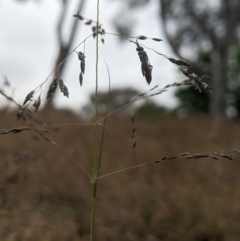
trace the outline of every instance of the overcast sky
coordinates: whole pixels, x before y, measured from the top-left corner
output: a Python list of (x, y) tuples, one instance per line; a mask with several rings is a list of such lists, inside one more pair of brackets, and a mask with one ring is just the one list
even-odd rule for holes
[[(2, 82), (4, 76), (7, 76), (12, 86), (15, 90), (14, 97), (21, 105), (27, 94), (37, 86), (42, 83), (53, 70), (56, 56), (58, 51), (56, 31), (56, 26), (60, 10), (60, 0), (27, 1), (27, 3), (18, 3), (13, 0), (4, 0), (0, 2), (0, 27), (1, 31), (0, 44), (0, 82)], [(178, 73), (177, 68), (165, 59), (151, 51), (147, 50), (151, 64), (153, 65), (153, 79), (149, 88), (141, 72), (140, 63), (136, 50), (136, 46), (131, 42), (120, 43), (116, 36), (105, 35), (105, 44), (100, 44), (99, 79), (99, 90), (107, 90), (108, 86), (108, 77), (106, 67), (104, 60), (107, 62), (110, 70), (112, 88), (123, 87), (131, 87), (136, 88), (141, 91), (145, 91), (158, 84), (161, 87), (176, 81), (181, 81), (182, 77)], [(80, 87), (78, 78), (80, 70), (79, 67), (79, 61), (75, 53), (70, 56), (69, 59), (66, 73), (62, 77), (69, 90), (70, 95), (68, 99), (57, 92), (56, 106), (70, 108), (78, 111), (87, 101), (88, 94), (94, 92), (95, 84), (95, 42), (91, 37), (86, 43), (85, 56), (86, 54), (86, 68), (84, 78), (83, 86)], [(133, 36), (142, 35), (164, 39), (163, 42), (156, 42), (149, 40), (140, 42), (141, 43), (169, 56), (174, 57), (161, 29), (161, 24), (159, 20), (159, 11), (158, 0), (151, 0), (149, 5), (144, 8), (136, 10), (131, 13), (132, 18), (136, 20)], [(125, 11), (121, 1), (100, 0), (100, 22), (105, 30), (112, 33), (116, 32), (113, 27), (112, 20), (119, 8)], [(92, 19), (96, 19), (96, 0), (87, 0), (82, 16)], [(74, 46), (76, 46), (91, 34), (91, 28), (81, 23), (74, 42)], [(176, 102), (174, 99), (172, 91), (161, 94), (161, 97), (154, 97), (157, 103), (169, 106), (173, 106)], [(75, 14), (77, 10), (75, 6), (76, 0), (72, 0), (71, 15)], [(76, 50), (83, 51), (83, 44)], [(68, 33), (68, 27), (66, 24), (65, 30), (66, 36)], [(4, 99), (0, 97), (1, 103)], [(42, 95), (42, 100), (46, 97)]]

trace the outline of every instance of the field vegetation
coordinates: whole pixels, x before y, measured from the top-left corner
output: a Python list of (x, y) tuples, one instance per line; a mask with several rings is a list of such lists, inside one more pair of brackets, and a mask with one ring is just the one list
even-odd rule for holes
[[(239, 147), (239, 122), (228, 120), (215, 131), (212, 120), (208, 116), (198, 115), (182, 119), (171, 116), (159, 118), (152, 117), (142, 118), (135, 118), (134, 124), (137, 131), (136, 146), (132, 148), (131, 132), (133, 127), (130, 116), (113, 116), (108, 119), (108, 124), (105, 130), (105, 139), (102, 154), (102, 166), (100, 175), (134, 165), (153, 160), (158, 160), (185, 152), (193, 153), (210, 153), (214, 151), (227, 153), (233, 157), (234, 161), (221, 157), (217, 160), (211, 158), (187, 159), (183, 157), (151, 164), (99, 179), (99, 190), (97, 200), (96, 233), (97, 240), (146, 240), (150, 241), (159, 240), (195, 240), (199, 241), (214, 240), (223, 240), (234, 241), (240, 239), (240, 227), (239, 156), (235, 153), (230, 151)], [(40, 136), (33, 129), (22, 133), (2, 135), (0, 139), (0, 164), (1, 168), (0, 183), (0, 214), (1, 218), (0, 233), (0, 239), (8, 241), (17, 240), (89, 240), (91, 203), (91, 184), (88, 178), (63, 148), (54, 145)], [(91, 172), (92, 161), (93, 131), (94, 126), (78, 125), (63, 125), (67, 123), (81, 123), (81, 119), (68, 111), (52, 110), (41, 111), (38, 116), (50, 126), (53, 134), (52, 140), (57, 137), (63, 141), (63, 145), (78, 159), (88, 172)], [(10, 113), (0, 117), (0, 126), (9, 129), (17, 125), (14, 119), (15, 113)], [(19, 121), (18, 126), (24, 126), (25, 121)]]

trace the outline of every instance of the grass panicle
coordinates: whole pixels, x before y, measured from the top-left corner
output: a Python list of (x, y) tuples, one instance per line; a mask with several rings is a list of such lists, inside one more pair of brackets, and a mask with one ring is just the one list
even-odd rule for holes
[(82, 86), (83, 82), (83, 75), (85, 72), (85, 59), (86, 57), (81, 51), (76, 54), (78, 54), (78, 58), (80, 61), (80, 67), (81, 73), (80, 71), (79, 78), (80, 86)]
[[(210, 94), (212, 93), (212, 89), (208, 84), (204, 82), (205, 76), (201, 77), (197, 76), (192, 69), (192, 65), (184, 60), (178, 60), (156, 51), (139, 43), (138, 40), (151, 40), (161, 42), (161, 38), (150, 38), (143, 35), (139, 35), (134, 37), (124, 36), (107, 32), (103, 29), (99, 19), (99, 0), (97, 0), (97, 14), (96, 21), (84, 17), (78, 13), (72, 16), (77, 18), (87, 26), (91, 26), (91, 34), (78, 44), (58, 66), (49, 75), (44, 82), (28, 93), (25, 98), (22, 105), (18, 104), (13, 98), (0, 89), (0, 94), (18, 107), (19, 111), (17, 115), (17, 120), (22, 119), (26, 124), (25, 126), (0, 130), (0, 135), (4, 135), (12, 133), (17, 134), (28, 131), (33, 131), (40, 137), (65, 153), (72, 162), (77, 165), (91, 184), (91, 205), (90, 230), (89, 237), (90, 241), (95, 241), (97, 234), (96, 229), (97, 203), (99, 180), (121, 173), (156, 163), (162, 163), (166, 161), (182, 159), (189, 161), (198, 159), (229, 160), (233, 161), (234, 155), (240, 154), (240, 150), (236, 149), (232, 151), (220, 152), (201, 152), (197, 153), (183, 152), (179, 154), (161, 157), (159, 153), (159, 158), (147, 160), (141, 163), (132, 163), (125, 167), (119, 167), (112, 171), (108, 171), (102, 174), (101, 169), (104, 158), (103, 152), (105, 145), (107, 122), (110, 117), (136, 102), (159, 95), (167, 91), (171, 88), (189, 85), (193, 85), (199, 93), (203, 90)], [(73, 153), (58, 137), (53, 131), (53, 127), (63, 127), (65, 124), (47, 124), (36, 115), (41, 105), (43, 100), (46, 101), (54, 95), (58, 86), (63, 96), (69, 97), (69, 91), (63, 80), (59, 77), (59, 72), (64, 62), (73, 52), (77, 53), (80, 64), (79, 82), (81, 87), (83, 83), (83, 77), (85, 73), (85, 43), (92, 36), (95, 40), (95, 81), (94, 118), (92, 122), (72, 123), (66, 124), (66, 127), (89, 126), (93, 127), (92, 167), (91, 173), (81, 159), (76, 157)], [(111, 83), (110, 72), (107, 63), (106, 64), (109, 82), (108, 102), (103, 116), (100, 117), (98, 107), (99, 105), (98, 100), (99, 94), (98, 90), (99, 84), (99, 63), (100, 59), (99, 52), (99, 46), (100, 38), (103, 44), (105, 41), (104, 36), (112, 35), (116, 37), (120, 37), (136, 44), (138, 54), (141, 64), (141, 72), (149, 85), (153, 79), (152, 72), (153, 67), (150, 63), (147, 52), (144, 50), (143, 45), (146, 49), (151, 50), (179, 68), (184, 76), (184, 80), (180, 82), (174, 82), (163, 87), (155, 86), (139, 94), (120, 107), (112, 111), (108, 111), (108, 105), (110, 101), (111, 91)], [(132, 129), (130, 138), (132, 150), (138, 149), (137, 140), (136, 121), (133, 113), (131, 120)], [(41, 98), (42, 92), (42, 86), (45, 85), (52, 76), (55, 76), (49, 85), (47, 93), (46, 100)], [(84, 45), (84, 52), (76, 50), (82, 45)], [(6, 85), (9, 85), (6, 79)], [(101, 134), (99, 139), (100, 129)]]
[(132, 146), (133, 150), (136, 146), (137, 142), (137, 134), (134, 120), (134, 116), (133, 114), (131, 119), (132, 121), (132, 132), (131, 136)]

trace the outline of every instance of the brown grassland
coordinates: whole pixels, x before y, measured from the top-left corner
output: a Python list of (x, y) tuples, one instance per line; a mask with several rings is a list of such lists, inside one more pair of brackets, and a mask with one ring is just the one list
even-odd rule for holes
[[(210, 158), (188, 159), (182, 158), (155, 163), (100, 179), (97, 201), (97, 212), (96, 235), (97, 240), (155, 241), (159, 240), (168, 241), (235, 241), (240, 240), (240, 156), (229, 151), (240, 148), (240, 126), (238, 121), (227, 121), (215, 128), (210, 117), (199, 115), (181, 119), (175, 117), (149, 118), (135, 118), (135, 123), (137, 134), (137, 145), (133, 150), (131, 141), (132, 125), (130, 117), (112, 116), (107, 121), (102, 157), (101, 175), (116, 170), (152, 160), (160, 160), (165, 156), (175, 155), (184, 152), (196, 153), (223, 152), (233, 155), (234, 161), (223, 158), (216, 160)], [(45, 140), (32, 129), (18, 134), (0, 135), (0, 240), (11, 241), (23, 241), (27, 240), (42, 241), (67, 241), (88, 240), (90, 230), (91, 184), (89, 179), (67, 154), (63, 147), (58, 147)], [(91, 174), (93, 157), (93, 126), (58, 125), (61, 124), (82, 122), (78, 118), (68, 111), (53, 110), (39, 113), (40, 118), (49, 125), (53, 124), (52, 131), (64, 145), (79, 161), (86, 169)], [(15, 122), (15, 112), (0, 116), (0, 129), (8, 129), (27, 124), (23, 121)], [(99, 127), (99, 139), (103, 129)]]

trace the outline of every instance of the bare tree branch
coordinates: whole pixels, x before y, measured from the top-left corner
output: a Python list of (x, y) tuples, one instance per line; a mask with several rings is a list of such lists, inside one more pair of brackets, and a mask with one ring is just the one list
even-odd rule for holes
[[(58, 56), (55, 63), (55, 69), (66, 57), (69, 52), (74, 40), (76, 32), (77, 29), (80, 21), (79, 22), (77, 18), (74, 18), (71, 28), (70, 35), (68, 40), (64, 41), (62, 32), (64, 23), (65, 23), (69, 6), (70, 1), (63, 0), (62, 12), (60, 16), (58, 25), (57, 26), (57, 32), (59, 44), (59, 51)], [(59, 76), (61, 76), (65, 69), (66, 63), (68, 61), (65, 61), (56, 72), (54, 77)], [(84, 0), (79, 0), (78, 7), (78, 12), (80, 13), (83, 11), (84, 5), (86, 1)], [(52, 105), (53, 98), (49, 101), (48, 105)], [(71, 17), (72, 19), (72, 15), (70, 15)]]

